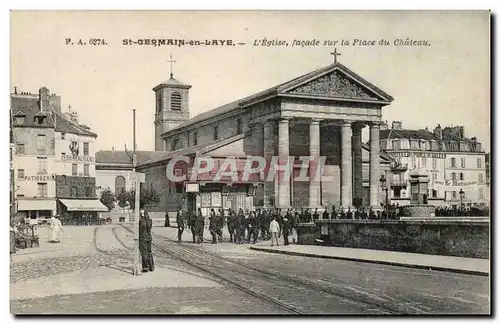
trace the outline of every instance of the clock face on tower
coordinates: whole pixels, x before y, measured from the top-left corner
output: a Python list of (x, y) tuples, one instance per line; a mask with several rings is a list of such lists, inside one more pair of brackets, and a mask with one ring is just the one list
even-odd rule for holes
[(161, 91), (158, 91), (156, 94), (156, 110), (158, 113), (162, 111), (162, 96)]

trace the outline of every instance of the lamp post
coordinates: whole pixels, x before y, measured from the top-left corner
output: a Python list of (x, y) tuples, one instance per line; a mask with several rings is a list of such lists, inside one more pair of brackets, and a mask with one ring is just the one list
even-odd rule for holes
[(464, 189), (460, 189), (459, 193), (460, 197), (460, 204), (462, 212), (463, 212), (464, 207), (463, 205), (463, 201), (465, 193), (463, 190)]
[(387, 213), (388, 211), (388, 193), (387, 180), (383, 174), (380, 179), (381, 186), (383, 190), (384, 192), (385, 190), (385, 209)]

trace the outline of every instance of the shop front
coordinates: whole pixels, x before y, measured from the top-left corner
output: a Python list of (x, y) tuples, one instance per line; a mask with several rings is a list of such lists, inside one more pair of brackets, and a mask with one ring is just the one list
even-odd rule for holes
[(46, 223), (48, 219), (56, 213), (56, 200), (52, 198), (53, 199), (18, 199), (16, 202), (17, 206), (16, 208), (18, 213), (24, 217), (29, 219), (31, 224), (39, 224)]
[(59, 199), (58, 208), (58, 212), (61, 216), (61, 221), (67, 225), (100, 225), (105, 224), (105, 219), (101, 218), (101, 212), (108, 212), (108, 208), (101, 203), (98, 199)]
[[(263, 185), (260, 179), (260, 174), (253, 174), (245, 179), (243, 177), (245, 159), (241, 158), (237, 159), (237, 170), (222, 170), (225, 172), (220, 172), (219, 168), (223, 165), (223, 158), (213, 158), (214, 164), (214, 168), (210, 171), (201, 173), (196, 175), (196, 181), (186, 181), (184, 184), (184, 191), (187, 197), (185, 208), (189, 210), (201, 208), (202, 214), (207, 217), (212, 209), (217, 210), (222, 209), (227, 215), (227, 211), (232, 210), (237, 211), (241, 209), (248, 212), (253, 211), (259, 206), (263, 205)], [(192, 167), (187, 173), (187, 179), (193, 179), (192, 174)]]

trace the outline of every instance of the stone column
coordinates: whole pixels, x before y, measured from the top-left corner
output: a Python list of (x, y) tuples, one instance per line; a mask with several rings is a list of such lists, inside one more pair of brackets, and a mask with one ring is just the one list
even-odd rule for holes
[[(278, 147), (279, 163), (283, 165), (287, 163), (289, 155), (289, 119), (280, 119), (278, 129)], [(284, 171), (280, 171), (278, 178), (278, 207), (284, 209), (290, 207), (290, 178), (287, 179), (282, 176), (288, 173)]]
[(264, 132), (262, 123), (254, 123), (250, 125), (250, 126), (252, 130), (253, 146), (251, 153), (252, 155), (257, 156), (264, 156)]
[(274, 147), (274, 121), (269, 120), (264, 123), (263, 134), (263, 153), (267, 163), (264, 174), (264, 206), (267, 208), (273, 206), (271, 197), (273, 197), (275, 188), (274, 183), (274, 179), (269, 179), (268, 175), (270, 167), (271, 160), (274, 155), (275, 150)]
[(370, 196), (370, 206), (375, 209), (375, 208), (380, 209), (379, 193), (380, 177), (379, 171), (380, 167), (379, 144), (379, 132), (380, 126), (377, 122), (370, 125), (370, 159), (369, 174)]
[(359, 123), (354, 123), (352, 126), (352, 138), (353, 160), (353, 200), (358, 200), (361, 204), (363, 195), (363, 181), (362, 176), (363, 172), (362, 159), (362, 129), (365, 126)]
[(342, 208), (346, 209), (352, 205), (352, 153), (351, 146), (352, 142), (351, 137), (352, 133), (351, 128), (351, 123), (344, 121), (341, 127), (341, 200)]
[(312, 160), (309, 164), (309, 177), (310, 181), (309, 186), (309, 208), (317, 208), (321, 206), (320, 196), (321, 184), (321, 177), (316, 178), (316, 174), (318, 169), (319, 164), (320, 152), (320, 120), (316, 119), (312, 119), (310, 122), (310, 155)]

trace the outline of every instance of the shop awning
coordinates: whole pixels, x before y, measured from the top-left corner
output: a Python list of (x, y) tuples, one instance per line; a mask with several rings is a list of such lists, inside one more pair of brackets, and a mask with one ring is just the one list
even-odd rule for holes
[(67, 199), (60, 199), (59, 201), (66, 206), (68, 211), (88, 211), (103, 212), (107, 212), (108, 208), (102, 204), (99, 200), (95, 199), (96, 200), (89, 200)]
[(41, 199), (35, 199), (31, 200), (18, 200), (17, 203), (17, 210), (20, 211), (33, 211), (40, 210), (38, 211), (47, 210), (51, 210), (55, 211), (56, 209), (56, 203), (55, 199), (50, 200), (50, 199), (43, 200)]

